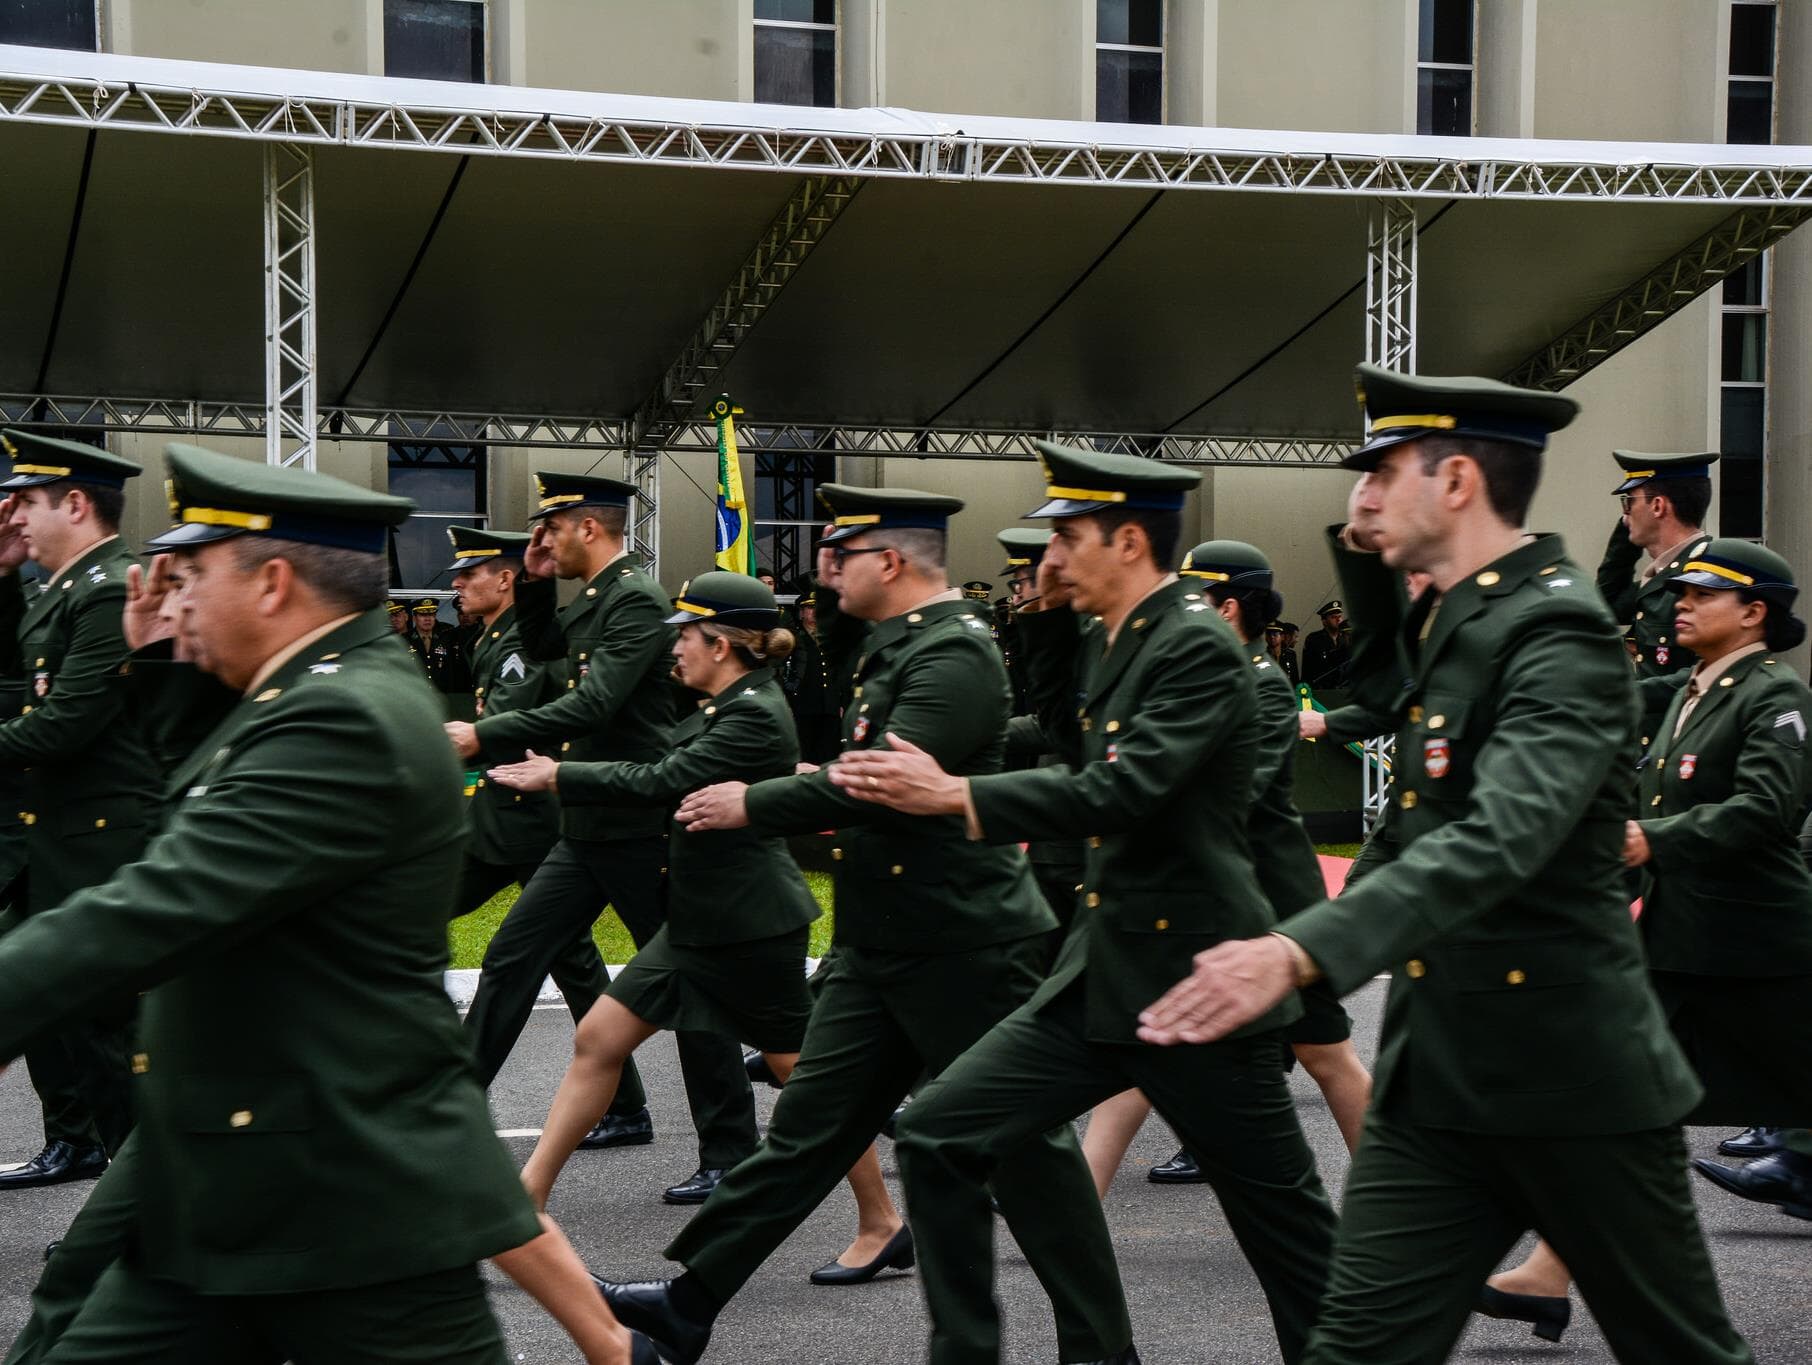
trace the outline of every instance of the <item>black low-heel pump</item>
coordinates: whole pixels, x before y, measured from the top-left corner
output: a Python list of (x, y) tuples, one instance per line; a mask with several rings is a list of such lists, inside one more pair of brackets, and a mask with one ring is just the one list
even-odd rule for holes
[(910, 1227), (903, 1224), (875, 1258), (861, 1266), (850, 1267), (834, 1261), (812, 1272), (809, 1277), (811, 1283), (820, 1285), (845, 1286), (866, 1283), (873, 1280), (884, 1270), (909, 1270), (915, 1265), (916, 1256)]
[(1504, 1292), (1487, 1285), (1481, 1287), (1474, 1311), (1490, 1318), (1530, 1322), (1535, 1337), (1551, 1342), (1559, 1342), (1571, 1320), (1571, 1302), (1569, 1296), (1541, 1296)]

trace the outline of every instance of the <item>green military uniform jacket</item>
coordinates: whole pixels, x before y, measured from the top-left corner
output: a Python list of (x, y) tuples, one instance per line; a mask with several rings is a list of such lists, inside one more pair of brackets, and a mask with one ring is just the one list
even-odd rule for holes
[[(970, 779), (970, 796), (986, 840), (1089, 838), (1078, 917), (1049, 978), (1033, 999), (1036, 1006), (1082, 978), (1086, 988), (1086, 1027), (1091, 1041), (1134, 1043), (1139, 1013), (1191, 971), (1193, 955), (1218, 942), (1265, 933), (1275, 921), (1257, 878), (1244, 820), (1259, 749), (1259, 706), (1254, 672), (1234, 632), (1179, 582), (1159, 587), (1136, 607), (1110, 647), (1098, 623), (1082, 624), (1067, 610), (1022, 615), (1019, 627), (1041, 722), (1068, 762), (1063, 766)], [(1301, 1006), (1293, 997), (1241, 1032), (1275, 1029), (1300, 1017)], [(1080, 661), (1081, 696), (1072, 689)]]
[[(837, 945), (927, 955), (961, 952), (1049, 932), (1058, 923), (1037, 892), (1021, 850), (969, 842), (962, 817), (907, 816), (846, 796), (819, 772), (771, 779), (750, 786), (746, 805), (753, 827), (770, 835), (839, 829), (839, 845), (833, 851), (837, 916), (835, 938)], [(987, 624), (963, 601), (944, 601), (878, 623), (869, 632), (853, 673), (851, 697), (843, 719), (844, 748), (884, 748), (889, 731), (929, 751), (946, 771), (961, 775), (999, 772), (1010, 699), (1004, 668)]]
[(1665, 586), (1669, 578), (1681, 572), (1686, 561), (1703, 550), (1710, 536), (1696, 536), (1658, 572), (1642, 582), (1634, 573), (1643, 552), (1629, 541), (1627, 528), (1620, 520), (1610, 539), (1597, 574), (1597, 585), (1616, 619), (1635, 639), (1634, 663), (1641, 716), (1638, 741), (1645, 750), (1660, 728), (1661, 718), (1687, 674), (1697, 662), (1696, 655), (1673, 639), (1676, 595)]
[(1640, 926), (1652, 969), (1701, 975), (1766, 977), (1812, 973), (1812, 874), (1800, 856), (1796, 838), (1812, 795), (1812, 751), (1805, 742), (1812, 723), (1812, 692), (1790, 669), (1764, 650), (1734, 661), (1693, 709), (1677, 739), (1673, 732), (1687, 693), (1681, 687), (1654, 738), (1640, 773), (1639, 820), (1652, 852)]
[(1392, 976), (1374, 1079), (1374, 1108), (1399, 1121), (1475, 1133), (1548, 1136), (1635, 1132), (1679, 1122), (1701, 1090), (1665, 1025), (1629, 913), (1620, 858), (1634, 781), (1626, 761), (1636, 714), (1621, 636), (1595, 590), (1555, 536), (1540, 536), (1441, 594), (1427, 594), (1407, 611), (1398, 576), (1377, 557), (1334, 549), (1344, 594), (1360, 637), (1354, 659), (1363, 701), (1394, 693), (1399, 717), (1389, 838), (1373, 841), (1371, 866), (1334, 901), (1324, 900), (1285, 920), (1280, 929), (1302, 945), (1342, 995), (1389, 966)]
[(1250, 656), (1258, 689), (1258, 751), (1255, 759), (1247, 829), (1259, 883), (1275, 914), (1282, 917), (1322, 899), (1326, 891), (1314, 845), (1293, 800), (1294, 759), (1299, 737), (1297, 694), (1284, 669), (1261, 648)]
[[(474, 638), (470, 662), (476, 717), (496, 717), (550, 703), (564, 692), (562, 666), (531, 658), (520, 639), (514, 606), (507, 608)], [(560, 812), (558, 800), (547, 792), (518, 792), (478, 779), (469, 808), (471, 836), (468, 852), (481, 861), (502, 866), (539, 862), (558, 837)], [(524, 755), (495, 756), (494, 762), (515, 762)]]
[[(553, 580), (519, 579), (516, 596), (518, 629), (527, 652), (537, 660), (566, 660), (565, 693), (547, 704), (478, 720), (476, 732), (485, 755), (514, 755), (529, 747), (564, 761), (653, 763), (668, 751), (677, 714), (678, 688), (670, 679), (674, 630), (664, 623), (670, 607), (661, 589), (632, 556), (621, 557), (600, 571), (568, 606), (556, 612)], [(656, 806), (629, 809), (588, 805), (563, 807), (561, 825), (564, 836), (589, 841), (660, 838), (666, 834), (667, 812)]]
[[(679, 725), (672, 752), (656, 763), (562, 763), (557, 775), (564, 802), (675, 807), (681, 797), (702, 787), (724, 781), (754, 782), (791, 774), (798, 761), (798, 747), (787, 702), (770, 669), (760, 667), (698, 705)], [(816, 920), (821, 913), (783, 839), (749, 829), (687, 832), (675, 822), (670, 832), (667, 892), (667, 932), (670, 942), (693, 945), (741, 942), (779, 936)]]
[(26, 694), (17, 714), (0, 724), (0, 766), (25, 770), (22, 811), (30, 869), (29, 901), (32, 911), (47, 909), (139, 854), (153, 818), (162, 773), (135, 716), (127, 712), (124, 667), (128, 656), (122, 629), (127, 567), (137, 561), (117, 536), (94, 546), (37, 589), (22, 589), (16, 574), (0, 581), (0, 592), (26, 596), (18, 634)]
[(464, 839), (460, 777), (429, 686), (378, 610), (345, 621), (289, 660), (233, 708), (171, 778), (169, 820), (139, 861), (0, 939), (0, 1059), (17, 1055), (26, 1039), (124, 989), (145, 989), (140, 1029), (135, 1240), (145, 1272), (208, 1295), (248, 1295), (358, 1287), (465, 1265), (532, 1239), (540, 1226), (493, 1128), (456, 1012), (444, 993), (445, 931)]

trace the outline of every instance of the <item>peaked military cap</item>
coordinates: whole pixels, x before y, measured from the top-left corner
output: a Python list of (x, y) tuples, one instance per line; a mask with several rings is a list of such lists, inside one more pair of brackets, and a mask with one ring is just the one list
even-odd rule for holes
[(1336, 613), (1345, 614), (1344, 604), (1338, 599), (1332, 599), (1317, 608), (1317, 615), (1325, 619), (1328, 615)]
[(955, 497), (908, 489), (858, 487), (826, 483), (818, 488), (818, 498), (831, 515), (834, 528), (824, 536), (822, 543), (834, 543), (871, 531), (893, 529), (926, 529), (946, 533), (948, 518), (964, 508), (964, 501)]
[(448, 535), (455, 552), (453, 562), (447, 566), (449, 571), (458, 572), (480, 566), (500, 558), (520, 560), (531, 538), (528, 533), (499, 531), (458, 525), (448, 527)]
[(1022, 569), (1036, 570), (1050, 544), (1050, 533), (1043, 529), (1013, 527), (997, 532), (997, 540), (1009, 556), (1001, 572), (1011, 574)]
[(530, 520), (537, 520), (557, 511), (584, 506), (627, 508), (631, 500), (639, 494), (635, 485), (616, 479), (598, 476), (544, 472), (536, 472), (537, 509), (530, 514)]
[(1265, 629), (1266, 633), (1283, 633), (1285, 629), (1284, 622), (1274, 619), (1266, 624)]
[(391, 598), (385, 604), (387, 612), (392, 615), (401, 615), (406, 614), (406, 608), (400, 603)]
[(1404, 442), (1426, 436), (1473, 437), (1523, 446), (1537, 452), (1545, 448), (1550, 434), (1568, 425), (1580, 411), (1577, 401), (1548, 391), (1520, 388), (1489, 379), (1473, 377), (1432, 377), (1404, 374), (1366, 363), (1356, 368), (1356, 389), (1368, 423), (1365, 443), (1341, 462), (1347, 467), (1364, 471), (1375, 470), (1385, 451)]
[(1273, 568), (1262, 552), (1250, 544), (1233, 540), (1216, 540), (1198, 545), (1185, 554), (1179, 572), (1183, 575), (1223, 584), (1235, 589), (1270, 588), (1273, 583)]
[(1025, 515), (1029, 518), (1058, 518), (1094, 514), (1115, 505), (1144, 509), (1175, 511), (1182, 509), (1187, 492), (1200, 484), (1200, 473), (1141, 457), (1085, 450), (1041, 440), (1035, 442), (1047, 484), (1045, 504)]
[(0, 431), (0, 448), (12, 462), (11, 475), (0, 482), (0, 489), (15, 490), (67, 480), (102, 487), (121, 489), (127, 480), (143, 472), (138, 464), (85, 444), (14, 429)]
[(986, 601), (990, 600), (993, 589), (992, 583), (981, 580), (969, 580), (962, 585), (962, 593), (965, 598), (980, 601)]
[(1707, 589), (1742, 590), (1785, 608), (1792, 606), (1798, 591), (1792, 568), (1782, 556), (1766, 547), (1738, 538), (1719, 537), (1709, 541), (1687, 559), (1680, 573), (1669, 577), (1666, 586), (1675, 591), (1694, 586)]
[(757, 578), (734, 572), (717, 570), (702, 574), (684, 584), (673, 604), (677, 611), (666, 620), (671, 625), (696, 624), (708, 621), (755, 630), (769, 630), (780, 624), (780, 614), (773, 590)]
[(411, 611), (415, 614), (428, 613), (438, 615), (439, 603), (436, 599), (424, 598), (414, 603)]
[(1720, 454), (1712, 452), (1689, 454), (1654, 454), (1616, 449), (1612, 456), (1625, 476), (1612, 493), (1621, 495), (1654, 480), (1709, 478), (1711, 465), (1720, 460)]
[(374, 553), (385, 551), (391, 529), (405, 521), (417, 505), (410, 499), (365, 489), (328, 475), (232, 457), (182, 443), (171, 443), (164, 448), (170, 476), (166, 485), (175, 526), (146, 542), (147, 549), (162, 551), (180, 549), (246, 534)]

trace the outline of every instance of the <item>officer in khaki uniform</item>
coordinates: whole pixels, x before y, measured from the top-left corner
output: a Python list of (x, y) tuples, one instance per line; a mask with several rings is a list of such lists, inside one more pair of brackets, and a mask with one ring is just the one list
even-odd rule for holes
[[(462, 820), (459, 772), (439, 733), (431, 692), (379, 611), (385, 539), (413, 504), (326, 478), (175, 445), (167, 448), (179, 524), (150, 544), (175, 556), (174, 575), (148, 584), (148, 612), (233, 689), (214, 731), (170, 776), (163, 829), (142, 860), (30, 920), (0, 944), (0, 1058), (11, 1058), (46, 1019), (74, 1017), (123, 990), (144, 990), (139, 1126), (51, 1262), (12, 1361), (65, 1365), (502, 1365), (506, 1354), (475, 1261), (546, 1241), (491, 1119), (441, 977)], [(135, 655), (132, 682), (178, 694), (192, 673), (159, 642)], [(348, 819), (349, 810), (407, 809), (406, 822)]]
[[(605, 1284), (604, 1293), (623, 1322), (647, 1331), (679, 1365), (699, 1359), (717, 1314), (850, 1168), (921, 1073), (938, 1074), (1035, 989), (1048, 959), (1046, 937), (1055, 926), (1017, 847), (970, 843), (959, 817), (900, 817), (849, 797), (829, 777), (852, 753), (884, 746), (890, 733), (925, 748), (958, 773), (993, 773), (1002, 766), (1009, 700), (1005, 672), (985, 618), (948, 583), (944, 557), (947, 522), (963, 506), (959, 499), (911, 490), (829, 485), (818, 492), (834, 519), (820, 564), (846, 615), (871, 622), (855, 667), (839, 762), (811, 774), (705, 788), (682, 804), (676, 818), (690, 830), (750, 827), (765, 835), (837, 829), (835, 968), (817, 991), (797, 1068), (779, 1095), (765, 1140), (666, 1249), (687, 1271), (674, 1280)], [(1072, 1212), (1096, 1205), (1073, 1133), (1067, 1128), (1029, 1132), (1000, 1160), (993, 1188), (1015, 1239), (1052, 1295), (1062, 1360), (1119, 1359), (1131, 1335), (1106, 1242), (1077, 1243)]]
[[(1342, 894), (1287, 917), (1273, 936), (1219, 945), (1144, 1015), (1143, 1037), (1186, 1043), (1219, 1036), (1321, 976), (1343, 994), (1392, 969), (1371, 1109), (1348, 1177), (1329, 1287), (1305, 1359), (1317, 1365), (1446, 1360), (1488, 1273), (1527, 1227), (1538, 1229), (1572, 1267), (1613, 1352), (1623, 1361), (1744, 1362), (1753, 1359), (1726, 1317), (1687, 1185), (1681, 1120), (1701, 1094), (1653, 993), (1623, 885), (1621, 857), (1634, 788), (1627, 756), (1637, 713), (1620, 633), (1590, 581), (1556, 538), (1522, 532), (1548, 434), (1572, 421), (1578, 406), (1568, 397), (1478, 379), (1413, 377), (1363, 365), (1358, 374), (1371, 436), (1346, 462), (1366, 475), (1353, 495), (1353, 522), (1335, 537), (1337, 568), (1358, 629), (1353, 668), (1361, 700), (1400, 715), (1390, 840)], [(1406, 608), (1401, 571), (1429, 571), (1433, 587)]]
[[(1067, 765), (1017, 773), (961, 775), (920, 753), (846, 754), (834, 781), (857, 797), (964, 821), (975, 847), (1085, 835), (1089, 844), (1078, 919), (1041, 988), (918, 1094), (900, 1121), (897, 1144), (932, 1322), (930, 1359), (937, 1365), (977, 1365), (999, 1359), (999, 1328), (992, 1292), (993, 1232), (986, 1188), (1026, 1138), (1136, 1086), (1196, 1154), (1267, 1297), (1284, 1360), (1297, 1360), (1321, 1293), (1335, 1224), (1285, 1080), (1283, 1028), (1302, 1016), (1295, 998), (1282, 1000), (1235, 1037), (1208, 1048), (1168, 1049), (1140, 1045), (1134, 1034), (1139, 1008), (1188, 970), (1194, 954), (1229, 936), (1262, 932), (1275, 922), (1254, 868), (1245, 819), (1263, 727), (1251, 659), (1235, 634), (1172, 573), (1181, 508), (1200, 475), (1153, 461), (1039, 443), (1048, 501), (1028, 515), (1056, 521), (1041, 572), (1039, 610), (1020, 616), (1035, 702)], [(1047, 1195), (1048, 1215), (1065, 1225), (1074, 1266), (1112, 1264), (1112, 1246), (1091, 1180), (1086, 1200), (1068, 1202), (1068, 1185)], [(1091, 1289), (1119, 1303), (1122, 1290), (1111, 1267)], [(1134, 1363), (1138, 1354), (1122, 1342), (1111, 1359)]]
[[(479, 616), (469, 659), (475, 717), (498, 716), (552, 702), (564, 689), (564, 667), (530, 657), (521, 641), (516, 621), (515, 588), (530, 535), (454, 525), (448, 532), (455, 553), (448, 570), (462, 610)], [(454, 916), (475, 911), (511, 884), (525, 887), (559, 836), (559, 803), (547, 792), (517, 792), (495, 786), (480, 775), (469, 784), (469, 836)], [(580, 930), (548, 971), (567, 1003), (575, 1024), (610, 982), (588, 928)], [(640, 1076), (630, 1064), (607, 1119), (585, 1145), (633, 1145), (653, 1139)]]
[[(0, 727), (0, 764), (23, 774), (22, 806), (27, 872), (24, 912), (38, 915), (135, 859), (144, 847), (160, 777), (158, 764), (135, 719), (124, 712), (118, 672), (127, 655), (121, 629), (127, 567), (136, 561), (116, 533), (125, 482), (140, 472), (138, 465), (83, 444), (9, 430), (4, 436), (13, 472), (0, 486), (10, 496), (0, 589), (19, 613), (18, 564), (28, 550), (43, 574), (40, 587), (26, 592), (18, 633), (24, 701)], [(0, 1190), (95, 1176), (123, 1143), (133, 1121), (126, 1052), (132, 1000), (129, 995), (99, 1003), (94, 1014), (33, 1040), (24, 1054), (44, 1109), (46, 1148), (24, 1166), (0, 1174)]]
[[(670, 678), (672, 636), (666, 595), (623, 544), (633, 485), (610, 478), (542, 472), (534, 533), (516, 589), (517, 625), (524, 648), (535, 659), (566, 662), (566, 685), (551, 702), (447, 727), (461, 757), (515, 756), (530, 748), (565, 761), (656, 762), (670, 747), (681, 694)], [(652, 939), (662, 923), (667, 813), (653, 806), (635, 811), (576, 806), (561, 811), (561, 837), (507, 915), (487, 949), (466, 1026), (486, 1084), (495, 1077), (526, 1023), (542, 980), (557, 957), (611, 905), (639, 947)], [(668, 1203), (701, 1203), (724, 1172), (755, 1150), (754, 1101), (735, 1040), (686, 1030), (676, 1040), (699, 1145), (699, 1169), (662, 1195)], [(555, 576), (584, 580), (572, 604), (555, 612)], [(640, 1121), (631, 1141), (650, 1130)], [(578, 997), (568, 1005), (582, 1015)]]

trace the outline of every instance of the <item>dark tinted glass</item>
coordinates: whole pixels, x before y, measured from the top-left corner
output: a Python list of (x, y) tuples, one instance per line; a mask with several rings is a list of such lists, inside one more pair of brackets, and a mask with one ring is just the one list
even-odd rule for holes
[(0, 43), (92, 51), (97, 49), (96, 0), (0, 0)]
[(1162, 56), (1158, 53), (1100, 50), (1097, 54), (1097, 121), (1156, 124), (1162, 122)]
[(1767, 326), (1767, 313), (1728, 313), (1723, 316), (1721, 378), (1726, 381), (1760, 383), (1765, 377)]
[(1162, 16), (1162, 0), (1097, 0), (1097, 42), (1157, 47), (1163, 43)]
[(1771, 5), (1737, 3), (1732, 5), (1729, 72), (1733, 75), (1766, 76), (1774, 76), (1774, 38), (1776, 7)]
[(1418, 61), (1471, 65), (1473, 61), (1473, 28), (1474, 0), (1420, 0)]
[(755, 94), (756, 102), (826, 107), (836, 105), (835, 72), (835, 32), (827, 30), (792, 29), (756, 26), (754, 56)]
[(1760, 306), (1763, 302), (1763, 258), (1758, 256), (1728, 276), (1723, 283), (1723, 303), (1728, 306)]
[(1765, 145), (1773, 141), (1772, 115), (1773, 83), (1769, 81), (1731, 80), (1729, 84), (1727, 126), (1727, 143)]
[(485, 81), (484, 5), (468, 0), (384, 0), (385, 75), (470, 82)]
[(1471, 71), (1435, 68), (1418, 70), (1417, 133), (1431, 135), (1470, 136), (1472, 132), (1472, 75)]
[(1718, 526), (1719, 535), (1760, 538), (1763, 532), (1765, 462), (1759, 458), (1734, 458), (1727, 454), (1720, 464)]
[(835, 0), (755, 0), (754, 17), (758, 20), (831, 24), (835, 22)]
[(1721, 395), (1721, 426), (1720, 447), (1725, 459), (1724, 475), (1728, 476), (1728, 463), (1744, 457), (1760, 460), (1765, 442), (1765, 390), (1761, 388), (1741, 388), (1725, 387)]

